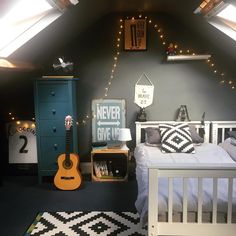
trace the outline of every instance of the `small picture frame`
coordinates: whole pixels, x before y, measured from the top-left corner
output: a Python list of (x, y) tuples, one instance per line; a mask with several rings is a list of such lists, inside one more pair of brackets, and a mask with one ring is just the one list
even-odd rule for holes
[(146, 50), (147, 48), (147, 39), (146, 41), (147, 33), (147, 28), (146, 19), (137, 19), (131, 18), (133, 19), (126, 19), (124, 22), (124, 50), (133, 51)]

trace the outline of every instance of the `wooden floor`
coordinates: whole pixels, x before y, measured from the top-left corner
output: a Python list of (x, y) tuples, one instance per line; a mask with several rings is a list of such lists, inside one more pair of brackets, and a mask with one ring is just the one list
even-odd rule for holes
[(0, 187), (0, 235), (5, 236), (19, 236), (24, 235), (25, 232), (34, 219), (38, 212), (47, 211), (110, 211), (135, 211), (134, 203), (137, 195), (137, 184), (134, 176), (130, 178), (128, 182), (104, 182), (106, 183), (91, 182), (89, 178), (85, 177), (80, 189), (73, 191), (60, 191), (55, 188), (52, 181), (44, 181), (40, 186), (37, 182), (37, 176), (9, 176), (7, 177), (3, 177), (2, 184)]

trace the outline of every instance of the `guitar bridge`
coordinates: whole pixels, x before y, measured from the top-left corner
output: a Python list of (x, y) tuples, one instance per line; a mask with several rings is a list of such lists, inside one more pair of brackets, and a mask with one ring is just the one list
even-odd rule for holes
[(61, 179), (68, 180), (74, 179), (74, 177), (68, 177), (62, 176)]

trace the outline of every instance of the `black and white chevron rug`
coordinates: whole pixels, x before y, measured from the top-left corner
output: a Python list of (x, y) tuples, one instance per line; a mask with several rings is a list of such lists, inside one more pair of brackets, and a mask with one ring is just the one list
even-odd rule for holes
[(135, 212), (108, 212), (94, 211), (84, 212), (78, 211), (76, 212), (47, 212), (39, 213), (33, 223), (26, 232), (25, 236), (78, 236), (76, 235), (85, 236), (147, 236), (147, 230), (141, 227), (139, 221), (139, 215)]

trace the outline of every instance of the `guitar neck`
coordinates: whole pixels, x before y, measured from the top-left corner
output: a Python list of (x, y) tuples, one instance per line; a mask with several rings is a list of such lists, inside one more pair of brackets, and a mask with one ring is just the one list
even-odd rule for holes
[(67, 163), (70, 162), (70, 143), (71, 129), (67, 130), (66, 131), (66, 148), (65, 155), (66, 153), (66, 158), (65, 158)]

